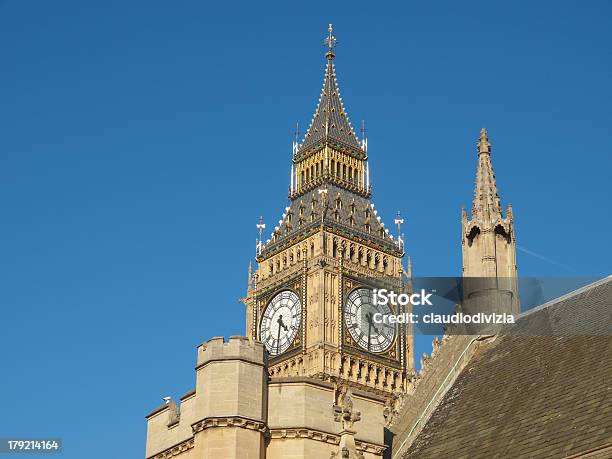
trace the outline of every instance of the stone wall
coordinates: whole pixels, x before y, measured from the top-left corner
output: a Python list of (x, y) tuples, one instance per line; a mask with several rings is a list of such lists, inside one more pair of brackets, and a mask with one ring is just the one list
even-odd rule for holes
[[(341, 424), (334, 421), (333, 408), (336, 388), (333, 384), (312, 378), (278, 378), (269, 382), (269, 399), (268, 424), (270, 431), (270, 439), (265, 459), (330, 457), (331, 453), (337, 450), (340, 439)], [(384, 449), (384, 399), (371, 393), (355, 390), (352, 394), (355, 409), (361, 413), (361, 420), (355, 425), (357, 447), (368, 458), (380, 458)]]
[(178, 456), (182, 459), (199, 458), (231, 458), (258, 459), (263, 456), (264, 440), (267, 433), (267, 379), (266, 360), (263, 345), (243, 337), (231, 337), (226, 343), (222, 337), (215, 337), (197, 348), (196, 389), (182, 398), (180, 406), (173, 400), (148, 414), (146, 457), (159, 459)]
[[(183, 396), (180, 405), (173, 400), (148, 414), (146, 458), (152, 459), (218, 459), (270, 459), (330, 457), (339, 448), (342, 426), (335, 418), (333, 408), (340, 390), (335, 384), (311, 377), (268, 378), (267, 363), (263, 345), (245, 337), (232, 337), (226, 342), (218, 336), (199, 346), (196, 370), (196, 389)], [(385, 416), (385, 397), (374, 393), (353, 389), (351, 395), (354, 410), (361, 415), (355, 426), (355, 444), (358, 451), (367, 459), (381, 458), (385, 448), (384, 428)]]

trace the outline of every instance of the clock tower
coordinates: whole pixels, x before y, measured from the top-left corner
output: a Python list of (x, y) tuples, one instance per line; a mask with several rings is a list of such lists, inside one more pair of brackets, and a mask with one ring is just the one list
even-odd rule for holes
[[(362, 128), (362, 138), (358, 140), (339, 93), (335, 64), (335, 38), (330, 24), (326, 41), (326, 62), (323, 88), (311, 123), (301, 142), (294, 141), (290, 171), (289, 202), (267, 242), (260, 238), (265, 225), (259, 223), (260, 235), (256, 255), (257, 267), (253, 274), (250, 269), (247, 294), (243, 301), (246, 306), (247, 336), (263, 343), (269, 356), (268, 370), (271, 380), (299, 377), (311, 377), (387, 396), (403, 392), (409, 375), (413, 370), (413, 331), (406, 326), (375, 323), (372, 319), (374, 312), (385, 312), (372, 304), (372, 290), (380, 287), (403, 292), (406, 277), (402, 264), (404, 245), (401, 235), (392, 237), (371, 201), (367, 142)], [(392, 308), (394, 313), (409, 312)]]

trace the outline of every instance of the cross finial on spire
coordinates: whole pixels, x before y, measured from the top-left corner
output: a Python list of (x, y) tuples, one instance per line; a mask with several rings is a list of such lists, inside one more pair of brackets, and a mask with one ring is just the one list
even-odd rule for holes
[(328, 29), (328, 36), (325, 38), (324, 43), (328, 48), (328, 52), (327, 50), (326, 57), (330, 60), (331, 60), (335, 57), (335, 53), (333, 51), (334, 46), (335, 48), (336, 43), (336, 39), (332, 32), (333, 32), (333, 28), (332, 24), (329, 24)]

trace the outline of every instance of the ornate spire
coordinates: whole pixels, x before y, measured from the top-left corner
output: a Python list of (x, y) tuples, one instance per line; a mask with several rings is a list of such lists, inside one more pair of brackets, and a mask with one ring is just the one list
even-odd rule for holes
[(510, 206), (504, 219), (491, 160), (491, 146), (486, 129), (482, 128), (477, 145), (478, 161), (474, 199), (471, 220), (469, 220), (466, 210), (462, 208), (462, 271), (464, 279), (477, 278), (469, 282), (465, 281), (462, 286), (464, 299), (461, 305), (461, 311), (472, 314), (481, 312), (519, 314), (520, 310), (518, 296), (516, 257), (516, 246), (512, 210)]
[(403, 235), (398, 234), (398, 240), (391, 236), (369, 199), (371, 195), (370, 176), (364, 125), (362, 142), (359, 141), (350, 123), (339, 94), (334, 65), (336, 40), (331, 25), (324, 43), (327, 62), (322, 92), (313, 119), (301, 144), (294, 147), (290, 175), (289, 198), (291, 202), (269, 239), (263, 244), (261, 234), (257, 244), (257, 261), (262, 260), (308, 234), (315, 227), (337, 229), (340, 234), (359, 235), (360, 240), (367, 240), (397, 257), (403, 254)]
[(491, 161), (491, 145), (485, 128), (482, 127), (477, 149), (478, 151), (478, 162), (476, 178), (475, 192), (472, 211), (472, 219), (481, 221), (490, 220), (494, 221), (502, 217), (500, 199), (497, 190), (495, 176)]
[(341, 99), (337, 83), (334, 63), (336, 40), (332, 33), (334, 29), (330, 23), (328, 30), (328, 35), (324, 42), (327, 48), (326, 55), (327, 62), (322, 92), (311, 123), (299, 148), (299, 153), (303, 153), (327, 143), (346, 149), (354, 151), (363, 151), (351, 125)]

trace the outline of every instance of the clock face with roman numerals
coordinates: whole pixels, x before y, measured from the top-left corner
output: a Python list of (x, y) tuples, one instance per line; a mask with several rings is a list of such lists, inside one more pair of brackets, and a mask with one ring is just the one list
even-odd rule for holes
[(297, 294), (288, 290), (284, 290), (275, 295), (265, 308), (260, 325), (260, 338), (271, 356), (275, 356), (279, 355), (286, 351), (294, 340), (300, 327), (301, 319), (301, 303)]
[(346, 326), (351, 336), (358, 345), (365, 350), (376, 353), (384, 352), (390, 348), (395, 338), (396, 330), (394, 325), (386, 323), (378, 323), (374, 322), (373, 317), (375, 313), (381, 313), (384, 317), (394, 313), (388, 305), (373, 305), (372, 290), (365, 288), (360, 288), (352, 291), (348, 296), (344, 308), (344, 318)]

